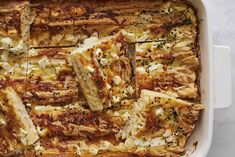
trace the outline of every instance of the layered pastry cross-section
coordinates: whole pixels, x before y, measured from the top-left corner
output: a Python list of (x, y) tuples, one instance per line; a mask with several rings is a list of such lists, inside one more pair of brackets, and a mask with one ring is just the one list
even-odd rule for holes
[(133, 96), (135, 93), (134, 81), (133, 62), (134, 51), (129, 48), (127, 40), (125, 36), (122, 32), (119, 32), (116, 36), (111, 36), (101, 39), (96, 38), (98, 37), (92, 37), (84, 41), (84, 44), (80, 48), (76, 49), (72, 52), (73, 60), (73, 66), (82, 89), (92, 111), (99, 111), (121, 101), (121, 99)]
[(0, 91), (1, 96), (0, 101), (0, 139), (1, 143), (0, 148), (0, 152), (1, 154), (8, 153), (19, 150), (24, 149), (24, 147), (34, 144), (39, 138), (39, 137), (36, 130), (34, 125), (30, 118), (24, 105), (21, 99), (12, 87), (8, 87), (7, 88)]

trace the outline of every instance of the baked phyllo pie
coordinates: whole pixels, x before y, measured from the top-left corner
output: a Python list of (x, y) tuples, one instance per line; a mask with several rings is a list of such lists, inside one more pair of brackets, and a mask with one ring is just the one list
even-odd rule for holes
[(25, 102), (31, 105), (35, 105), (38, 103), (46, 105), (57, 105), (67, 103), (69, 103), (80, 100), (80, 101), (84, 101), (84, 97), (76, 79), (74, 71), (73, 71), (71, 59), (70, 60), (69, 55), (73, 48), (55, 48), (33, 49), (33, 48), (29, 50), (27, 58), (27, 86), (26, 93), (23, 98), (24, 102)]
[(0, 48), (3, 49), (10, 49), (13, 51), (21, 51), (26, 48), (26, 43), (29, 37), (29, 25), (30, 19), (29, 14), (30, 10), (29, 6), (29, 2), (24, 1), (18, 2), (20, 1), (10, 1), (2, 0), (0, 6)]
[(41, 105), (35, 106), (29, 111), (30, 116), (35, 125), (38, 132), (40, 136), (40, 141), (35, 144), (26, 154), (33, 154), (39, 156), (54, 156), (58, 155), (65, 154), (69, 156), (93, 156), (98, 155), (98, 151), (105, 151), (112, 145), (117, 145), (120, 141), (116, 137), (117, 133), (124, 128), (131, 115), (131, 105), (135, 100), (126, 100), (121, 102), (121, 105), (116, 106), (111, 109), (107, 109), (104, 113), (98, 112), (94, 112), (89, 109), (85, 107), (84, 108), (85, 104), (78, 103), (69, 104), (62, 106), (45, 106)]
[(194, 43), (190, 40), (187, 40), (179, 42), (168, 42), (164, 41), (160, 42), (136, 43), (136, 83), (137, 93), (139, 94), (142, 89), (147, 89), (165, 93), (176, 97), (185, 98), (194, 98), (198, 97), (197, 73), (198, 73), (199, 60), (196, 53), (193, 48)]
[(73, 157), (134, 157), (150, 156), (163, 157), (179, 157), (185, 154), (186, 144), (194, 129), (204, 108), (200, 101), (199, 81), (200, 59), (198, 40), (198, 21), (195, 10), (189, 2), (178, 0), (136, 0), (121, 1), (111, 0), (107, 1), (93, 0), (53, 0), (7, 1), (3, 0), (0, 5), (0, 123), (0, 156), (53, 157), (60, 156)]
[(39, 138), (38, 134), (32, 121), (28, 114), (26, 109), (21, 99), (14, 90), (13, 88), (9, 87), (0, 90), (0, 142), (1, 140), (0, 149), (0, 154), (7, 154), (16, 151), (22, 150), (27, 146), (34, 144)]
[(120, 102), (123, 98), (127, 98), (133, 96), (135, 92), (134, 81), (133, 76), (134, 76), (132, 60), (134, 55), (133, 54), (134, 51), (129, 48), (125, 37), (121, 31), (117, 35), (103, 39), (99, 39), (96, 37), (92, 37), (84, 41), (84, 44), (80, 46), (80, 48), (76, 49), (72, 52), (73, 58), (73, 66), (77, 75), (78, 80), (91, 109), (91, 110), (96, 111), (100, 111), (104, 108), (110, 107), (112, 103), (113, 104)]
[[(93, 113), (78, 106), (77, 107), (86, 114), (70, 114), (73, 112), (80, 112), (80, 111), (72, 109), (72, 106), (62, 107), (39, 108), (32, 111), (32, 118), (38, 126), (46, 127), (39, 132), (48, 136), (49, 134), (54, 135), (49, 138), (42, 138), (34, 147), (34, 151), (40, 156), (45, 156), (49, 155), (54, 156), (59, 155), (63, 153), (69, 156), (74, 156), (78, 155), (82, 157), (89, 156), (128, 156), (175, 156), (177, 157), (184, 153), (186, 142), (192, 133), (199, 118), (200, 113), (203, 109), (203, 105), (196, 103), (187, 102), (161, 93), (146, 90), (142, 90), (140, 98), (136, 101), (131, 100), (122, 102), (121, 109), (117, 107), (104, 113)], [(66, 113), (70, 113), (67, 119), (62, 118)], [(101, 128), (108, 132), (101, 133)], [(74, 133), (65, 134), (67, 131), (70, 131)], [(97, 116), (95, 121), (92, 116)], [(80, 129), (75, 129), (76, 124)], [(64, 136), (70, 136), (70, 138), (65, 138)], [(82, 119), (87, 119), (83, 123)], [(54, 128), (53, 132), (50, 128)], [(77, 122), (73, 120), (78, 119)]]
[(131, 153), (135, 153), (141, 156), (147, 156), (147, 154), (151, 156), (178, 156), (185, 151), (185, 146), (188, 139), (192, 133), (198, 120), (200, 115), (200, 111), (203, 110), (203, 105), (197, 103), (193, 103), (189, 102), (179, 99), (157, 92), (146, 90), (142, 90), (140, 97), (133, 107), (131, 116), (124, 129), (119, 132), (116, 136), (126, 140), (117, 146), (120, 150), (124, 150)]

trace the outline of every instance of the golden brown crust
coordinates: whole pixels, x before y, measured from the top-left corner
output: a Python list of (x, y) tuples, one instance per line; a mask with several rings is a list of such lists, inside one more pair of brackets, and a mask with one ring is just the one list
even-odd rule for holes
[(194, 36), (189, 35), (188, 37), (172, 41), (164, 41), (141, 43), (136, 43), (136, 78), (137, 94), (143, 89), (156, 90), (154, 91), (162, 92), (182, 98), (194, 98), (198, 97), (197, 82), (196, 82), (198, 67), (199, 69), (199, 60), (197, 56), (197, 51), (195, 48), (196, 41)]
[[(116, 36), (112, 36), (107, 39), (99, 39), (94, 37), (96, 41), (95, 40), (94, 46), (89, 47), (85, 43), (89, 41), (85, 41), (84, 45), (79, 49), (75, 50), (73, 53), (74, 63), (74, 67), (76, 70), (77, 77), (89, 104), (92, 110), (101, 110), (104, 108), (110, 107), (112, 103), (113, 104), (120, 102), (121, 99), (129, 97), (134, 95), (135, 91), (133, 80), (133, 71), (132, 62), (130, 56), (127, 42), (123, 34), (120, 31)], [(88, 40), (94, 40), (92, 37)], [(122, 70), (125, 69), (125, 71)]]
[(5, 89), (0, 91), (1, 96), (0, 105), (0, 137), (1, 141), (0, 150), (0, 154), (11, 153), (9, 152), (14, 151), (18, 149), (22, 149), (26, 146), (34, 144), (38, 139), (39, 138), (34, 126), (20, 98), (14, 90), (13, 88), (9, 87)]
[[(0, 44), (4, 49), (0, 54), (0, 89), (4, 90), (12, 86), (25, 104), (31, 118), (36, 128), (41, 139), (31, 147), (26, 147), (25, 156), (107, 156), (114, 157), (119, 156), (130, 157), (134, 156), (178, 157), (185, 151), (185, 144), (192, 133), (203, 108), (202, 104), (187, 102), (188, 98), (197, 103), (198, 93), (198, 66), (199, 62), (197, 49), (197, 20), (194, 9), (187, 2), (178, 0), (136, 1), (132, 0), (124, 1), (115, 0), (107, 1), (95, 1), (91, 0), (85, 1), (69, 0), (53, 1), (32, 0), (28, 1), (4, 1), (0, 6)], [(0, 112), (0, 131), (3, 136), (0, 135), (0, 140), (7, 141), (11, 135), (14, 146), (13, 151), (25, 147), (15, 134), (17, 134), (20, 126), (19, 119), (13, 121), (8, 129), (15, 133), (10, 135), (1, 127), (2, 119), (2, 110), (6, 110), (2, 104)], [(0, 148), (0, 154), (9, 152), (9, 142), (5, 142)], [(73, 50), (75, 54), (72, 60), (70, 54)], [(13, 96), (8, 103), (14, 100), (17, 96)], [(14, 119), (10, 112), (8, 119)], [(27, 115), (26, 109), (22, 115)], [(98, 43), (93, 44), (92, 39)], [(90, 48), (84, 48), (85, 44)]]
[(69, 53), (71, 52), (72, 48), (46, 48), (42, 49), (33, 49), (29, 50), (27, 58), (28, 62), (27, 79), (26, 84), (27, 88), (23, 97), (24, 102), (33, 105), (44, 105), (48, 104), (53, 105), (58, 105), (67, 104), (78, 100), (83, 101), (85, 100), (77, 81), (75, 77), (75, 74), (72, 68), (72, 64), (69, 57)]
[[(0, 43), (0, 48), (8, 49), (12, 48), (12, 50), (20, 51), (22, 52), (25, 48), (26, 50), (27, 42), (28, 38), (29, 40), (29, 29), (30, 23), (29, 14), (30, 10), (29, 6), (29, 2), (25, 1), (11, 1), (9, 2), (5, 0), (1, 2), (0, 7), (0, 38), (1, 42)], [(9, 45), (3, 44), (6, 42), (2, 41), (2, 40), (8, 38), (10, 38), (11, 42), (10, 41)]]

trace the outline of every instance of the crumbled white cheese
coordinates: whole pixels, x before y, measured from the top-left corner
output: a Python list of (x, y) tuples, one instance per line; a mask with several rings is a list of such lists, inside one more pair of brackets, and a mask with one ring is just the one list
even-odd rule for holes
[(121, 82), (121, 77), (117, 75), (117, 76), (114, 77), (113, 80), (115, 84), (115, 85), (119, 85)]
[(33, 48), (29, 49), (29, 53), (28, 51), (29, 55), (30, 56), (37, 56), (38, 55), (38, 51)]
[(109, 63), (108, 59), (102, 58), (100, 60), (100, 64), (104, 66), (109, 64)]
[(36, 128), (36, 129), (39, 135), (42, 136), (46, 136), (46, 135), (48, 131), (48, 129), (39, 127), (38, 125)]
[(0, 113), (0, 127), (2, 125), (6, 125), (6, 123), (7, 123), (5, 118), (3, 114)]
[(42, 147), (40, 142), (39, 140), (36, 144), (35, 142), (35, 147), (34, 147), (36, 151), (38, 151), (42, 150)]
[(158, 108), (158, 110), (157, 108), (155, 113), (157, 116), (162, 115), (164, 114), (164, 110), (162, 108)]
[(156, 70), (162, 69), (163, 67), (163, 65), (161, 64), (153, 64), (155, 65), (151, 65), (148, 69), (151, 73), (152, 72)]
[(146, 71), (144, 67), (137, 67), (136, 70), (138, 73), (145, 73)]
[(3, 38), (2, 38), (0, 42), (1, 42), (3, 48), (6, 49), (12, 47), (13, 43), (11, 38), (7, 37)]
[(1, 62), (0, 65), (4, 70), (8, 71), (12, 68), (10, 64), (7, 62)]
[(108, 82), (106, 86), (108, 90), (111, 89), (111, 86)]
[(149, 147), (150, 145), (150, 141), (146, 141), (142, 143), (144, 144), (140, 145), (143, 147)]
[(151, 147), (159, 146), (164, 145), (166, 144), (164, 140), (162, 138), (158, 137), (155, 137), (151, 139), (150, 144)]
[(118, 96), (112, 96), (112, 102), (115, 103), (119, 102), (120, 101), (120, 97)]
[(67, 62), (65, 60), (61, 59), (51, 59), (51, 63), (54, 65), (58, 66), (59, 65), (63, 65)]
[(171, 135), (170, 136), (166, 138), (166, 142), (171, 142), (175, 140), (175, 136)]
[(115, 59), (119, 59), (119, 56), (115, 53), (111, 53), (112, 58)]
[(100, 59), (103, 55), (103, 51), (99, 48), (94, 51), (96, 52), (94, 52), (98, 59)]
[(26, 106), (30, 107), (31, 105), (31, 103), (26, 103)]
[(163, 135), (164, 138), (165, 136), (165, 138), (170, 136), (172, 134), (171, 130), (167, 129)]
[(99, 150), (96, 146), (92, 145), (90, 145), (89, 148), (89, 150), (91, 153), (96, 155), (97, 154)]
[(38, 63), (41, 68), (44, 68), (50, 64), (50, 63), (47, 57), (46, 56), (44, 57), (40, 60), (39, 59)]
[(120, 114), (116, 111), (112, 114), (115, 116), (119, 116)]
[(139, 53), (143, 53), (145, 50), (140, 46), (136, 46), (136, 52)]
[(137, 139), (134, 141), (135, 145), (140, 146), (143, 144), (143, 141), (139, 139)]
[(122, 88), (124, 89), (120, 90), (121, 94), (126, 97), (128, 93), (128, 92), (127, 88)]
[(84, 48), (88, 47), (88, 48), (92, 47), (98, 43), (99, 41), (99, 39), (95, 36), (91, 36), (91, 37), (84, 40), (83, 45)]
[(125, 113), (121, 115), (121, 118), (126, 121), (127, 120), (129, 119), (131, 115), (130, 114), (130, 113), (126, 111)]
[(24, 46), (23, 40), (21, 40), (16, 47), (11, 48), (8, 50), (15, 54), (17, 54), (23, 51), (25, 47)]
[(132, 86), (128, 86), (127, 90), (130, 95), (134, 94), (135, 92), (134, 88)]
[(88, 66), (85, 68), (89, 71), (88, 72), (92, 73), (96, 70), (90, 66)]

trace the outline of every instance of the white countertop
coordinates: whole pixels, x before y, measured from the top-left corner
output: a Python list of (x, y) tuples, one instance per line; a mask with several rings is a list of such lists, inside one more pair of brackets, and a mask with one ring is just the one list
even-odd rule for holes
[[(231, 53), (232, 65), (232, 79), (235, 80), (235, 0), (205, 0), (208, 5), (209, 13), (211, 18), (213, 33), (214, 44), (221, 45), (226, 45), (231, 47), (232, 55)], [(212, 144), (208, 157), (235, 157), (235, 85), (233, 81), (232, 86), (232, 94), (233, 98), (232, 101), (232, 105), (230, 108), (217, 110), (215, 111), (214, 120), (214, 130)]]

